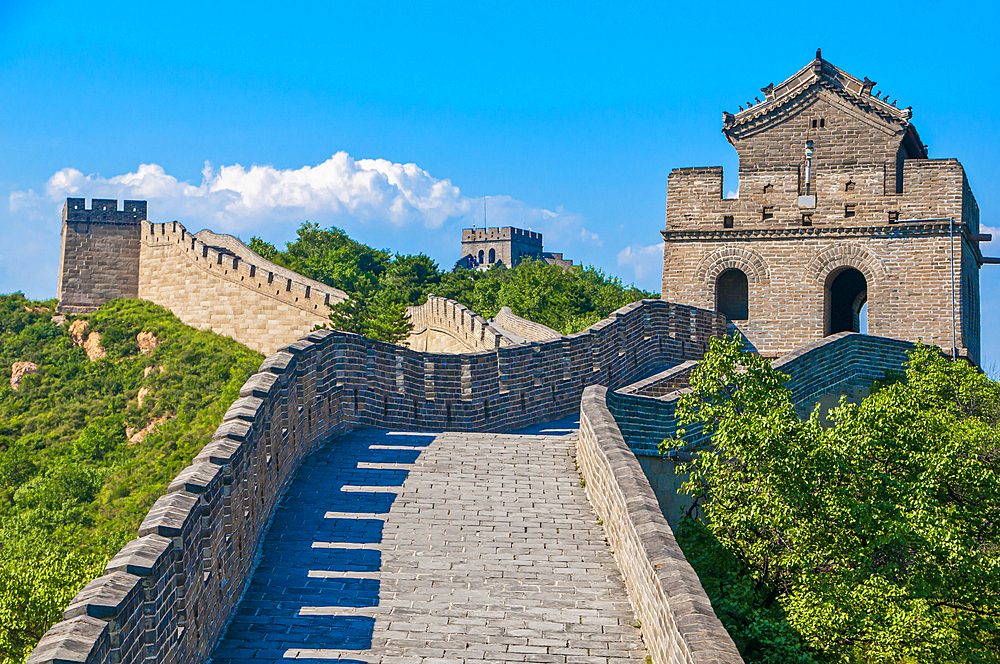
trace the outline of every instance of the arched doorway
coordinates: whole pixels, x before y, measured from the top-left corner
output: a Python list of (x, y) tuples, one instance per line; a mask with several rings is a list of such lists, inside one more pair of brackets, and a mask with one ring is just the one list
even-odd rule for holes
[(716, 283), (716, 311), (723, 314), (730, 320), (745, 320), (749, 319), (748, 310), (748, 277), (743, 271), (734, 268), (725, 270), (718, 276)]
[(832, 272), (827, 279), (825, 291), (826, 330), (825, 336), (842, 332), (860, 332), (862, 312), (867, 316), (867, 280), (862, 272), (854, 268), (846, 267)]
[(481, 266), (484, 262), (484, 250), (480, 250), (478, 253), (478, 262)]
[(491, 248), (489, 251), (489, 263), (491, 264), (495, 263), (496, 259), (496, 253), (495, 249)]

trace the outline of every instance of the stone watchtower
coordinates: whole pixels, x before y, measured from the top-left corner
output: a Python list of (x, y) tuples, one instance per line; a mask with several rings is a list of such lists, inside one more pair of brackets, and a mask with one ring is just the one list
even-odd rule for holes
[(542, 256), (542, 234), (514, 227), (462, 229), (462, 255), (473, 257), (480, 266), (488, 267), (498, 262), (503, 262), (506, 267), (514, 267), (525, 258), (539, 260)]
[(119, 211), (117, 200), (93, 199), (91, 210), (86, 209), (84, 198), (68, 198), (63, 212), (62, 243), (58, 284), (59, 310), (69, 313), (87, 313), (95, 310), (103, 303), (116, 298), (138, 298), (140, 248), (142, 221), (146, 220), (147, 201), (124, 201), (124, 209)]
[(979, 364), (980, 338), (979, 266), (984, 262), (978, 246), (979, 210), (961, 165), (956, 159), (930, 159), (911, 121), (912, 112), (874, 91), (875, 81), (857, 79), (822, 59), (818, 50), (814, 60), (783, 83), (762, 88), (763, 96), (735, 114), (723, 113), (723, 132), (739, 154), (739, 197), (724, 197), (722, 167), (674, 169), (668, 179), (662, 297), (667, 300), (716, 310), (726, 314), (760, 353), (773, 356), (839, 331), (858, 331), (866, 314), (869, 334), (933, 343)]

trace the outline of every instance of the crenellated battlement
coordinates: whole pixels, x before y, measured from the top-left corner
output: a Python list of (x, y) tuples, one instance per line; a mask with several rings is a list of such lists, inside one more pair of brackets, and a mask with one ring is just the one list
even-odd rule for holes
[(187, 324), (229, 336), (253, 349), (268, 352), (328, 322), (329, 306), (348, 298), (345, 292), (307, 278), (263, 258), (233, 236), (216, 234), (206, 230), (192, 235), (181, 222), (153, 223), (145, 220), (142, 224), (142, 254), (140, 262), (139, 296), (166, 307)]
[(542, 244), (542, 234), (528, 230), (512, 227), (499, 227), (495, 228), (462, 229), (462, 242), (480, 242), (504, 240), (517, 240), (527, 244), (537, 244), (540, 251)]
[(427, 300), (423, 305), (407, 307), (407, 315), (413, 327), (406, 344), (415, 350), (434, 352), (461, 353), (493, 350), (502, 346), (509, 346), (525, 342), (523, 338), (511, 335), (504, 330), (498, 328), (464, 305), (450, 299), (429, 295)]
[(123, 201), (123, 208), (119, 211), (117, 199), (92, 199), (90, 209), (86, 209), (86, 198), (67, 198), (63, 211), (63, 221), (75, 223), (128, 224), (137, 224), (147, 219), (147, 201), (127, 200)]

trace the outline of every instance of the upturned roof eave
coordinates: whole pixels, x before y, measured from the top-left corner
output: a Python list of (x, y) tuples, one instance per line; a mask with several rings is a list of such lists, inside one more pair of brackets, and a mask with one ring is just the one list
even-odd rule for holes
[(733, 138), (731, 133), (748, 124), (756, 121), (779, 110), (806, 94), (818, 92), (821, 88), (830, 90), (865, 112), (874, 114), (891, 123), (896, 122), (905, 127), (913, 113), (909, 108), (900, 109), (872, 95), (870, 90), (876, 83), (867, 79), (861, 80), (840, 69), (819, 57), (776, 86), (770, 85), (762, 89), (766, 99), (735, 114), (723, 112), (723, 132), (732, 144)]

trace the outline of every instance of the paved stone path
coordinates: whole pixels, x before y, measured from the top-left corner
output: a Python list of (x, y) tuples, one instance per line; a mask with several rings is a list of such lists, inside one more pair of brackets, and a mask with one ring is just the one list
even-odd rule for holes
[(621, 577), (574, 468), (575, 430), (542, 431), (530, 434), (429, 434), (365, 431), (338, 438), (304, 462), (278, 511), (264, 545), (262, 559), (229, 631), (214, 653), (214, 663), (289, 659), (422, 664), (494, 661), (622, 664), (647, 659)]

